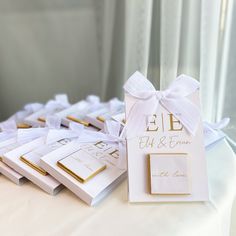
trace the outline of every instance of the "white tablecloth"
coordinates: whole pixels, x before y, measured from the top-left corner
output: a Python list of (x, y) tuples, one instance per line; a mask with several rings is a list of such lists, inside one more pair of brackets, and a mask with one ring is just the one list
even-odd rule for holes
[(51, 196), (45, 193), (33, 184), (29, 182), (22, 186), (18, 186), (7, 180), (4, 176), (0, 176), (0, 235), (15, 235), (19, 236), (24, 235), (47, 235), (66, 236), (70, 235), (83, 236), (91, 235), (95, 236), (138, 235), (173, 236), (208, 236), (229, 235), (231, 209), (235, 193), (236, 185), (236, 163), (233, 151), (225, 141), (221, 141), (212, 149), (207, 152), (207, 159), (209, 179), (211, 202), (205, 203), (188, 203), (130, 204), (127, 200), (127, 182), (122, 183), (115, 191), (96, 207), (89, 207), (68, 190), (64, 190), (56, 196)]

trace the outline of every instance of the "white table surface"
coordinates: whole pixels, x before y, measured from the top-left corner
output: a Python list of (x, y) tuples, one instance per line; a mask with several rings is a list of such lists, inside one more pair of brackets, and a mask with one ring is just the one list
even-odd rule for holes
[(201, 202), (195, 203), (131, 204), (127, 202), (127, 181), (123, 182), (118, 188), (96, 207), (89, 207), (80, 200), (72, 193), (69, 190), (65, 189), (56, 196), (50, 196), (31, 183), (29, 182), (22, 186), (18, 186), (8, 180), (4, 176), (0, 176), (0, 235), (15, 235), (19, 236), (24, 235), (28, 236), (47, 235), (66, 236), (70, 235), (81, 236), (93, 235), (94, 236), (138, 235), (173, 236), (208, 236), (229, 235), (231, 208), (235, 194), (236, 184), (236, 161), (233, 151), (225, 141), (221, 141), (212, 149), (207, 152), (207, 159), (209, 179), (211, 201), (206, 203)]

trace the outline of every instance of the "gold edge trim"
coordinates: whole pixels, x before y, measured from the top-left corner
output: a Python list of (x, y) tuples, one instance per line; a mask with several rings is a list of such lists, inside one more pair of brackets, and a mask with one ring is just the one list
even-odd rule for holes
[(159, 195), (172, 196), (176, 196), (183, 195), (181, 196), (187, 195), (191, 195), (191, 193), (152, 193), (152, 195)]
[(46, 122), (45, 118), (41, 117), (37, 118), (37, 120), (41, 122)]
[(151, 159), (150, 155), (147, 156), (148, 160), (147, 163), (147, 167), (149, 175), (147, 179), (148, 179), (148, 187), (149, 193), (153, 194), (151, 190), (151, 165), (150, 161), (151, 163)]
[(104, 123), (105, 122), (105, 118), (101, 116), (97, 116), (96, 119)]
[(79, 123), (83, 125), (88, 126), (90, 125), (90, 123), (80, 119), (76, 118), (72, 116), (67, 116), (66, 118), (72, 121)]
[(20, 160), (35, 170), (41, 174), (45, 176), (47, 175), (47, 172), (40, 167), (36, 165), (28, 160), (23, 156), (22, 157), (21, 155)]
[(186, 155), (189, 153), (149, 153), (148, 155), (150, 156), (151, 155)]
[(59, 161), (61, 160), (57, 161), (57, 165), (73, 177), (80, 182), (83, 183), (87, 182), (87, 181), (95, 176), (99, 173), (103, 171), (106, 167), (106, 165), (105, 165), (99, 169), (87, 178), (85, 179), (82, 178), (75, 173), (63, 164)]
[(32, 126), (28, 124), (24, 123), (19, 123), (18, 125), (17, 123), (17, 128), (22, 128), (20, 129), (25, 128), (31, 128)]

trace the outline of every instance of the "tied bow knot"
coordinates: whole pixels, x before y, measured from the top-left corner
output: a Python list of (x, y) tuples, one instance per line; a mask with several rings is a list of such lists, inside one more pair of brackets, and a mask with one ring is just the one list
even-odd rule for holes
[(127, 95), (132, 97), (136, 99), (132, 105), (128, 115), (127, 116), (125, 129), (129, 137), (134, 137), (144, 132), (146, 128), (146, 117), (156, 113), (160, 107), (159, 108), (160, 104), (169, 112), (173, 114), (182, 124), (189, 133), (193, 135), (196, 133), (200, 119), (200, 113), (199, 108), (187, 97), (190, 96), (199, 89), (199, 82), (185, 75), (181, 75), (175, 79), (172, 83), (166, 90), (160, 91), (156, 90), (152, 83), (147, 79), (139, 72), (135, 72), (127, 81), (124, 86), (124, 89)]
[(157, 91), (153, 92), (156, 97), (157, 101), (158, 99), (160, 103), (161, 101), (161, 100), (165, 99), (168, 95), (170, 91), (169, 90), (159, 91), (155, 90)]
[(61, 124), (61, 119), (58, 117), (49, 115), (46, 119), (46, 127), (42, 128), (36, 128), (22, 129), (18, 129), (17, 134), (17, 141), (21, 143), (26, 143), (24, 142), (30, 141), (37, 138), (45, 136), (46, 139), (46, 136), (49, 132), (51, 130), (56, 130), (60, 128)]

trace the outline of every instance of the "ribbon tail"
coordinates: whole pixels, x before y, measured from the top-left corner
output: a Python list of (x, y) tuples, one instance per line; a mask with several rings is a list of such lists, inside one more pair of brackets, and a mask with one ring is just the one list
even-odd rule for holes
[(191, 135), (195, 135), (196, 131), (197, 131), (200, 120), (200, 111), (198, 107), (194, 104), (187, 98), (183, 97), (184, 98), (178, 98), (166, 99), (161, 102), (162, 105), (180, 121), (185, 128)]

